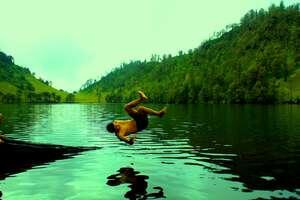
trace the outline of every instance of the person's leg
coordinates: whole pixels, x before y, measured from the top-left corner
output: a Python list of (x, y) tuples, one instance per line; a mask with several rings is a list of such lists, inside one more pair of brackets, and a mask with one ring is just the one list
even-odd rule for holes
[(139, 98), (132, 101), (128, 103), (124, 106), (125, 111), (129, 114), (133, 114), (137, 112), (137, 111), (132, 108), (136, 107), (139, 104), (145, 100), (149, 99), (148, 98), (143, 92), (139, 91), (138, 92), (140, 96)]
[(161, 117), (166, 113), (166, 107), (162, 109), (159, 111), (154, 110), (143, 106), (139, 106), (138, 110), (136, 111), (139, 113), (149, 115), (147, 114), (152, 115), (153, 115)]

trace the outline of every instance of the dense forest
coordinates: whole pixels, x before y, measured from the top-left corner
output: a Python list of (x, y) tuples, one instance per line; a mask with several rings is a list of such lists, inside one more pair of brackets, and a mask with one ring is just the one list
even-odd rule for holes
[(150, 61), (133, 61), (129, 63), (124, 63), (98, 81), (89, 80), (75, 96), (89, 96), (95, 100), (102, 102), (125, 102), (135, 98), (137, 90), (144, 90), (150, 97), (150, 102), (163, 103), (278, 103), (300, 103), (300, 53), (300, 10), (299, 4), (286, 7), (283, 2), (278, 5), (271, 5), (268, 10), (251, 10), (243, 16), (239, 23), (229, 25), (223, 30), (217, 33), (199, 46), (186, 52), (179, 52), (177, 56), (167, 55), (159, 56), (154, 54)]
[(29, 69), (14, 64), (14, 60), (12, 56), (7, 55), (0, 51), (0, 103), (18, 103), (22, 102), (35, 103), (57, 103), (62, 101), (66, 101), (62, 97), (66, 97), (67, 93), (63, 91), (59, 91), (51, 87), (51, 81), (47, 81), (40, 78), (39, 79), (35, 78), (34, 73), (31, 73)]

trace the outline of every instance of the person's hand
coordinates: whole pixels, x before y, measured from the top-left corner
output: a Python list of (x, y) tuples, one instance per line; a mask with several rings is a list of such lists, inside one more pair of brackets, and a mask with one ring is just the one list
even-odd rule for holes
[(128, 142), (128, 144), (133, 145), (134, 143), (134, 138), (130, 138)]

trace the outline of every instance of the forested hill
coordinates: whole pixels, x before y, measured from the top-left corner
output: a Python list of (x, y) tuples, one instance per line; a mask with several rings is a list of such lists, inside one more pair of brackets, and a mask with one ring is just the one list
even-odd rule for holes
[(39, 103), (52, 103), (65, 101), (68, 93), (51, 87), (51, 82), (40, 79), (35, 78), (34, 74), (29, 71), (29, 69), (18, 66), (14, 63), (13, 57), (0, 52), (0, 103), (16, 103), (20, 102)]
[(236, 24), (229, 25), (223, 30), (216, 34), (196, 48), (185, 53), (181, 52), (176, 56), (165, 55), (152, 57), (151, 61), (134, 61), (120, 66), (96, 82), (89, 82), (76, 96), (77, 101), (86, 100), (96, 100), (110, 102), (127, 102), (136, 96), (136, 90), (143, 90), (150, 98), (150, 102), (163, 103), (198, 103), (202, 102), (225, 103), (269, 103), (286, 102), (297, 103), (300, 99), (300, 15), (299, 4), (287, 7), (282, 3), (278, 5), (271, 5), (268, 10), (251, 10)]

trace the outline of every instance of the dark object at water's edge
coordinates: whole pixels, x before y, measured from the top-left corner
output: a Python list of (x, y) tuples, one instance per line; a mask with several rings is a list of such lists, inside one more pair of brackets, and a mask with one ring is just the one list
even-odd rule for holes
[(0, 144), (0, 150), (1, 154), (0, 158), (1, 162), (0, 167), (0, 180), (4, 179), (8, 176), (12, 174), (19, 173), (38, 165), (42, 165), (56, 160), (69, 158), (73, 156), (77, 155), (82, 152), (92, 150), (98, 149), (98, 147), (76, 147), (59, 145), (47, 144), (43, 144), (20, 141), (7, 138), (3, 138), (4, 143)]

